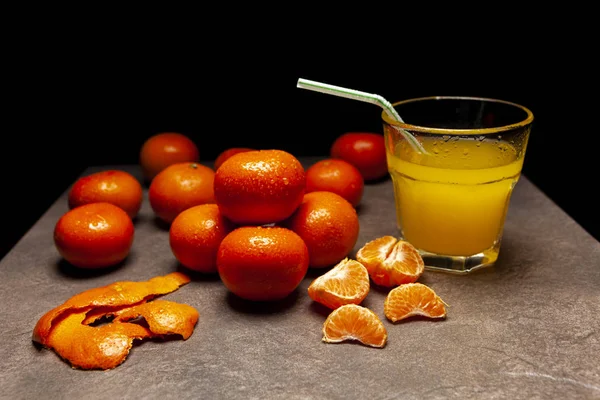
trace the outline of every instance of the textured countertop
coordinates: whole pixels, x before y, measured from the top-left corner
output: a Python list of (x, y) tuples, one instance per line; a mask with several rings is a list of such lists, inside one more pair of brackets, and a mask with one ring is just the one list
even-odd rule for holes
[[(309, 298), (306, 292), (309, 282), (322, 272), (310, 271), (297, 291), (282, 302), (259, 307), (230, 295), (217, 276), (200, 277), (163, 298), (190, 304), (199, 310), (200, 318), (192, 336), (187, 341), (145, 342), (135, 346), (123, 364), (110, 371), (75, 371), (52, 351), (35, 347), (30, 337), (38, 318), (76, 293), (121, 280), (144, 280), (179, 269), (168, 243), (168, 231), (156, 224), (145, 193), (144, 205), (135, 223), (136, 231), (131, 254), (120, 268), (102, 273), (84, 274), (64, 264), (54, 246), (52, 232), (57, 220), (67, 209), (66, 191), (0, 262), (1, 337), (0, 346), (0, 398), (15, 399), (50, 398), (116, 399), (121, 398), (167, 399), (376, 399), (499, 398), (522, 399), (600, 399), (600, 244), (523, 176), (515, 189), (508, 214), (500, 257), (495, 267), (463, 276), (426, 271), (419, 281), (432, 287), (449, 305), (447, 320), (435, 321), (420, 319), (393, 324), (383, 317), (383, 302), (387, 292), (373, 287), (363, 304), (378, 313), (388, 331), (388, 343), (382, 350), (351, 343), (327, 344), (321, 341), (321, 328), (328, 312)], [(367, 185), (359, 213), (361, 228), (355, 251), (370, 239), (396, 233), (391, 180)], [(137, 166), (90, 167), (84, 174), (103, 169), (120, 168), (141, 176)], [(314, 159), (301, 159), (307, 167)]]

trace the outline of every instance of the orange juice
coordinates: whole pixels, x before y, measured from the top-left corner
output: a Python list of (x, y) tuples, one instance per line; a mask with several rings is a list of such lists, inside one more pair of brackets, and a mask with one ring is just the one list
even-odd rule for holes
[(485, 252), (498, 252), (500, 240), (512, 190), (519, 178), (523, 162), (523, 153), (519, 154), (509, 143), (477, 137), (462, 138), (445, 136), (437, 139), (423, 139), (423, 145), (428, 154), (416, 154), (406, 141), (401, 141), (393, 148), (388, 148), (388, 165), (394, 186), (398, 224), (404, 238), (417, 248), (428, 252), (453, 256), (470, 256)]

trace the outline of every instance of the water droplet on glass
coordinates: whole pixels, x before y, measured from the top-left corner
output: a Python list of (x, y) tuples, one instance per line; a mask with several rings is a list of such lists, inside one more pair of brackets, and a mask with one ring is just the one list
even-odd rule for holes
[(483, 136), (479, 136), (477, 139), (477, 140), (482, 141), (486, 138)]
[(446, 143), (450, 138), (450, 136), (446, 135), (445, 134), (442, 138)]
[(465, 155), (465, 156), (469, 154), (469, 150), (466, 148), (464, 148), (463, 151), (463, 155)]

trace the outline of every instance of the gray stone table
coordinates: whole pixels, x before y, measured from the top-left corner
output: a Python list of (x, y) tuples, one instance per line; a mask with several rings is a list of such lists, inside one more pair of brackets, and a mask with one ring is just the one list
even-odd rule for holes
[[(449, 304), (447, 320), (437, 321), (419, 319), (393, 324), (383, 317), (383, 302), (387, 292), (373, 287), (363, 304), (380, 316), (389, 333), (387, 346), (380, 350), (352, 343), (330, 344), (322, 343), (322, 325), (328, 312), (309, 298), (305, 290), (318, 273), (311, 270), (297, 291), (284, 301), (258, 307), (229, 294), (217, 276), (193, 276), (192, 282), (163, 298), (190, 304), (198, 309), (201, 317), (192, 336), (187, 341), (145, 342), (135, 345), (124, 363), (111, 371), (82, 371), (73, 369), (52, 351), (35, 347), (31, 340), (32, 329), (42, 315), (76, 293), (120, 280), (144, 280), (180, 269), (168, 245), (168, 231), (156, 224), (145, 193), (144, 205), (135, 223), (136, 231), (132, 251), (126, 262), (114, 270), (93, 274), (77, 272), (64, 263), (54, 247), (52, 232), (57, 219), (67, 210), (66, 191), (0, 262), (0, 397), (8, 399), (120, 399), (424, 399), (600, 399), (600, 244), (523, 176), (516, 187), (509, 210), (501, 253), (496, 266), (465, 276), (426, 271), (419, 281), (432, 287)], [(396, 234), (392, 188), (390, 180), (368, 185), (359, 211), (361, 230), (354, 252), (367, 241), (383, 235)], [(84, 173), (111, 168), (122, 168), (140, 176), (137, 166), (107, 166), (90, 168)], [(307, 167), (316, 159), (302, 159)]]

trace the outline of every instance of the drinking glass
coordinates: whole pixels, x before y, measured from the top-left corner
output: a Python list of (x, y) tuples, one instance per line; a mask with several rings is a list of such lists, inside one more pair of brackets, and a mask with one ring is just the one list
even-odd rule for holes
[[(495, 263), (499, 254), (505, 220), (512, 192), (520, 177), (534, 116), (528, 108), (512, 102), (488, 98), (436, 96), (410, 99), (392, 103), (404, 122), (396, 122), (386, 112), (382, 113), (388, 167), (394, 187), (395, 209), (400, 237), (414, 245), (423, 256), (427, 269), (459, 273), (466, 273)], [(423, 152), (410, 145), (401, 130), (411, 133), (422, 144)]]

